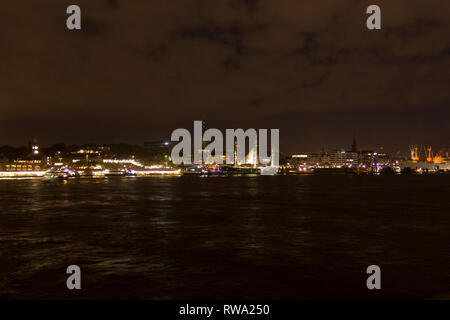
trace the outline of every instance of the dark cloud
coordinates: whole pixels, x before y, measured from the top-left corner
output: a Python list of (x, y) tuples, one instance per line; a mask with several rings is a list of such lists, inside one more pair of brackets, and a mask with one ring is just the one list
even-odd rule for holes
[(189, 40), (204, 40), (211, 43), (220, 44), (232, 47), (234, 51), (238, 54), (242, 53), (243, 49), (243, 44), (244, 32), (239, 26), (235, 25), (223, 26), (217, 25), (213, 25), (209, 23), (204, 25), (186, 29), (181, 32), (181, 36)]
[(118, 9), (120, 6), (119, 1), (117, 0), (106, 0), (106, 6), (114, 9)]
[[(425, 110), (429, 106), (441, 106), (439, 112), (448, 118), (450, 98), (448, 70), (450, 66), (450, 24), (448, 20), (450, 2), (409, 0), (377, 1), (382, 10), (382, 30), (368, 31), (365, 26), (367, 6), (373, 2), (362, 0), (345, 1), (337, 0), (305, 1), (294, 0), (162, 1), (96, 1), (80, 0), (76, 2), (82, 9), (82, 30), (72, 32), (65, 28), (65, 8), (72, 2), (44, 0), (32, 5), (25, 0), (19, 0), (2, 5), (2, 27), (0, 31), (0, 118), (3, 124), (0, 130), (0, 143), (20, 144), (35, 136), (50, 144), (53, 136), (77, 142), (94, 139), (96, 127), (100, 128), (99, 140), (119, 140), (140, 143), (145, 140), (169, 135), (172, 128), (190, 123), (199, 118), (228, 127), (249, 126), (273, 119), (298, 119), (303, 114), (307, 120), (308, 142), (302, 141), (294, 130), (281, 131), (286, 148), (297, 150), (319, 141), (332, 140), (341, 135), (330, 133), (325, 127), (330, 114), (346, 114), (345, 120), (335, 115), (333, 127), (349, 134), (362, 123), (373, 123), (376, 110), (392, 110), (392, 119), (376, 117), (381, 125), (369, 133), (360, 131), (361, 141), (378, 131), (393, 137), (391, 145), (409, 143), (390, 122), (396, 122), (398, 130), (406, 130), (414, 117), (405, 111), (415, 107)], [(424, 123), (423, 139), (436, 139), (436, 145), (448, 142), (448, 130), (436, 129), (432, 123)], [(59, 127), (59, 123), (66, 123), (64, 132), (56, 134), (52, 128)], [(291, 125), (276, 122), (282, 129)], [(133, 126), (133, 119), (141, 124)], [(112, 124), (98, 126), (92, 123)], [(18, 127), (31, 129), (11, 130)]]
[(163, 59), (166, 55), (168, 50), (166, 45), (164, 44), (157, 44), (150, 42), (148, 42), (144, 47), (142, 51), (143, 54), (147, 56), (150, 60), (155, 60), (157, 61)]
[(233, 71), (239, 70), (241, 69), (241, 65), (238, 59), (230, 57), (230, 58), (225, 59), (223, 62), (224, 67), (228, 70)]
[(231, 3), (231, 5), (236, 7), (239, 8), (242, 6), (244, 6), (251, 12), (255, 11), (258, 7), (259, 0), (232, 0)]
[(97, 36), (105, 36), (108, 30), (107, 25), (98, 21), (96, 21), (92, 18), (88, 17), (84, 17), (83, 22), (83, 34), (85, 34)]

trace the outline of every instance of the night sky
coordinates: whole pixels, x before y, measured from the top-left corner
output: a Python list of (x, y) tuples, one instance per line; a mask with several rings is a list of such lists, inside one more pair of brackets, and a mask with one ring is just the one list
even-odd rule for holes
[[(434, 0), (378, 0), (374, 1), (352, 0), (195, 0), (189, 1), (111, 0), (50, 0), (35, 1), (15, 0), (1, 3), (0, 57), (0, 144), (23, 145), (35, 137), (44, 145), (62, 142), (71, 143), (135, 143), (169, 138), (173, 129), (183, 127), (192, 130), (194, 120), (206, 120), (209, 127), (226, 128), (280, 128), (281, 151), (294, 152), (349, 147), (355, 134), (361, 147), (372, 148), (382, 146), (389, 151), (407, 151), (409, 144), (431, 144), (436, 149), (449, 147), (450, 68), (450, 1)], [(66, 27), (66, 6), (78, 4), (82, 11), (82, 31), (69, 31)], [(380, 5), (382, 12), (382, 30), (369, 31), (366, 27), (366, 7), (371, 4)]]

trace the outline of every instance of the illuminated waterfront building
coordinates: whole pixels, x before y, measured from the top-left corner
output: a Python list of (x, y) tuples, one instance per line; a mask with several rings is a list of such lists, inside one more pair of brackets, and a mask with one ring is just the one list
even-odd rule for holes
[(357, 166), (359, 162), (359, 156), (357, 152), (348, 152), (344, 150), (340, 150), (342, 151), (336, 151), (332, 153), (329, 154), (331, 166), (336, 167), (353, 166)]
[(38, 171), (43, 169), (43, 164), (41, 160), (30, 160), (18, 159), (20, 160), (8, 161), (3, 161), (0, 166), (0, 170), (5, 171)]

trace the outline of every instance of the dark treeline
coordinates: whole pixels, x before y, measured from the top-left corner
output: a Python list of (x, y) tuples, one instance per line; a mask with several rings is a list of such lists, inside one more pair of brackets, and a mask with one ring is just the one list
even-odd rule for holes
[(6, 159), (10, 160), (27, 157), (30, 153), (30, 152), (29, 148), (25, 147), (17, 147), (5, 146), (1, 146), (0, 149), (0, 159)]
[(143, 146), (126, 144), (96, 145), (91, 144), (75, 145), (77, 144), (67, 145), (63, 143), (59, 143), (48, 147), (40, 147), (38, 155), (33, 155), (31, 146), (25, 147), (26, 146), (15, 147), (4, 145), (0, 147), (0, 159), (7, 160), (26, 159), (47, 156), (51, 157), (56, 155), (61, 156), (69, 156), (74, 155), (81, 150), (94, 150), (103, 157), (120, 158), (129, 158), (133, 156), (139, 159), (144, 159), (151, 160), (157, 157), (164, 157), (165, 155), (169, 155), (170, 151), (168, 148), (157, 148), (150, 149)]

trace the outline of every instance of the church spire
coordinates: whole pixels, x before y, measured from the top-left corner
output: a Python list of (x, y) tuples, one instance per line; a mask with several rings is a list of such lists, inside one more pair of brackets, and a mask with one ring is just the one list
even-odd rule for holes
[(353, 136), (353, 141), (351, 149), (352, 152), (357, 152), (357, 149), (356, 138), (357, 137)]

